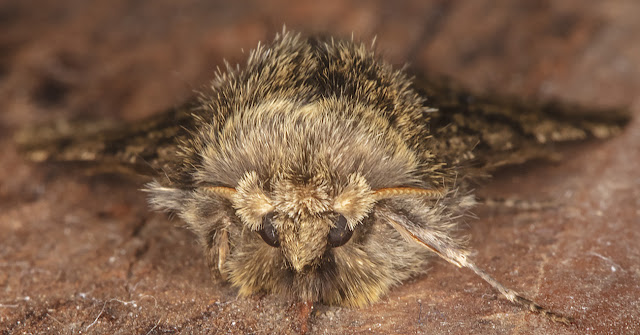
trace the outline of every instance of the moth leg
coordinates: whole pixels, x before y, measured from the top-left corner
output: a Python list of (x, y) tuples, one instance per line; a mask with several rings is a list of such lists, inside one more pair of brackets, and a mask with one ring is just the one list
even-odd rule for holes
[(225, 263), (230, 251), (228, 231), (226, 227), (222, 227), (208, 232), (206, 236), (201, 241), (202, 245), (204, 246), (207, 263), (211, 271), (211, 273), (215, 278), (219, 275), (222, 280), (227, 280), (227, 273), (225, 270)]
[(224, 264), (229, 253), (229, 244), (228, 231), (224, 228), (219, 235), (217, 243), (218, 247), (218, 259), (217, 266), (220, 274), (223, 280), (226, 280), (227, 278), (226, 272), (223, 271)]

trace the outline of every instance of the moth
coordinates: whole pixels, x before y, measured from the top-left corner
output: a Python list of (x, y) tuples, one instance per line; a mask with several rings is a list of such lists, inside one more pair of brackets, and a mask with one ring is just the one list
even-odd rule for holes
[(371, 46), (349, 40), (308, 37), (284, 31), (268, 45), (257, 45), (242, 68), (228, 65), (217, 73), (210, 86), (186, 104), (142, 121), (98, 130), (71, 129), (66, 133), (54, 129), (51, 133), (34, 132), (22, 143), (26, 157), (37, 162), (83, 162), (102, 171), (129, 172), (150, 177), (145, 187), (152, 208), (176, 213), (197, 235), (213, 275), (229, 282), (243, 296), (264, 292), (286, 295), (296, 300), (357, 307), (376, 302), (394, 286), (425, 271), (428, 260), (435, 255), (458, 267), (471, 269), (510, 301), (562, 323), (569, 323), (569, 319), (546, 309), (499, 283), (472, 262), (465, 238), (456, 233), (459, 220), (477, 203), (471, 187), (500, 167), (550, 155), (552, 143), (613, 136), (620, 131), (627, 119), (619, 114), (601, 113), (578, 117), (568, 115), (574, 107), (551, 103), (541, 104), (488, 96), (472, 96), (444, 79), (414, 78), (379, 58)]

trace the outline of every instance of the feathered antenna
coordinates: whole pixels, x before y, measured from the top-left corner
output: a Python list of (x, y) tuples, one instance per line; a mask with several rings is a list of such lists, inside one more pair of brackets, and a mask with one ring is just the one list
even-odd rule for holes
[(446, 194), (446, 190), (442, 189), (429, 189), (406, 187), (394, 187), (392, 188), (382, 188), (374, 191), (373, 195), (376, 201), (384, 199), (405, 196), (410, 196), (425, 197), (431, 199), (437, 199), (441, 198)]
[(203, 187), (202, 189), (208, 193), (216, 195), (224, 198), (230, 200), (232, 200), (233, 196), (235, 195), (237, 191), (233, 188), (229, 187), (217, 186), (213, 186), (215, 187)]

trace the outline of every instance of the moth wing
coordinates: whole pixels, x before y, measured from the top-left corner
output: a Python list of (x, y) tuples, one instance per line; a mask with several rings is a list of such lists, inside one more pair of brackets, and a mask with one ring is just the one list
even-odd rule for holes
[(489, 172), (503, 165), (520, 164), (535, 158), (554, 158), (553, 144), (596, 138), (606, 138), (619, 133), (631, 118), (628, 109), (599, 109), (551, 101), (543, 103), (510, 97), (501, 97), (493, 95), (473, 95), (446, 79), (429, 80), (425, 77), (419, 77), (414, 80), (415, 88), (427, 98), (425, 104), (432, 110), (424, 115), (428, 120), (431, 135), (434, 139), (434, 150), (449, 161), (455, 164), (472, 166), (483, 172)]
[(193, 101), (179, 107), (173, 108), (140, 121), (118, 125), (102, 121), (90, 121), (62, 122), (23, 130), (15, 137), (23, 154), (27, 159), (37, 162), (54, 162), (75, 163), (92, 173), (109, 173), (132, 174), (154, 177), (170, 169), (173, 165), (178, 164), (178, 145), (195, 127), (195, 119), (192, 115), (196, 105)]

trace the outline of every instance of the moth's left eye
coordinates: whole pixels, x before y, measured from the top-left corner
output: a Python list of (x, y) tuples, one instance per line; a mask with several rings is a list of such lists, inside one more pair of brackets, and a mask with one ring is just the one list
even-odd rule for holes
[(270, 246), (275, 247), (280, 247), (279, 235), (273, 224), (274, 213), (271, 212), (262, 217), (262, 228), (258, 232), (265, 243), (266, 243)]
[(353, 233), (353, 231), (348, 227), (346, 218), (342, 215), (337, 215), (334, 220), (334, 226), (330, 230), (328, 236), (328, 243), (330, 247), (338, 247), (343, 245), (349, 241)]

